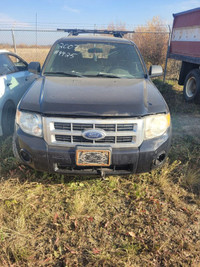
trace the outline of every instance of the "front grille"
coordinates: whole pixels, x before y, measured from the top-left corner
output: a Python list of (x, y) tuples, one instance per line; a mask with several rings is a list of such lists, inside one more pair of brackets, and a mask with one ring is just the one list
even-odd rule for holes
[[(135, 131), (136, 129), (136, 124), (96, 124), (95, 123), (94, 128), (103, 130), (106, 131), (111, 131), (115, 132), (117, 127), (117, 131)], [(72, 126), (74, 131), (84, 131), (93, 128), (93, 124), (86, 124), (74, 123)], [(54, 125), (55, 129), (62, 130), (71, 130), (71, 125), (72, 124), (68, 123), (55, 122)]]
[[(90, 144), (106, 145), (110, 145), (113, 147), (138, 147), (142, 143), (143, 139), (143, 119), (93, 119), (57, 118), (43, 117), (44, 133), (44, 137), (46, 142), (50, 145), (54, 145), (63, 146), (61, 145), (70, 146), (74, 146), (78, 144), (85, 144), (92, 145)], [(83, 137), (83, 132), (90, 129), (97, 129), (105, 131), (105, 137), (99, 140), (89, 140)]]

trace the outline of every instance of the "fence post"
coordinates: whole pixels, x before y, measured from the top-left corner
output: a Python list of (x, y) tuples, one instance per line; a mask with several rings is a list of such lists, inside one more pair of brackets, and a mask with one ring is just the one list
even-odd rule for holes
[(15, 37), (13, 29), (10, 31), (12, 32), (12, 36), (13, 44), (14, 51), (16, 54), (16, 46)]
[(36, 26), (35, 24), (36, 30), (36, 58), (38, 61), (38, 21), (37, 12), (36, 14)]
[(171, 29), (170, 25), (168, 25), (169, 29), (169, 33), (168, 46), (166, 57), (165, 66), (163, 80), (164, 83), (165, 81), (167, 69), (168, 57), (170, 47), (171, 35)]

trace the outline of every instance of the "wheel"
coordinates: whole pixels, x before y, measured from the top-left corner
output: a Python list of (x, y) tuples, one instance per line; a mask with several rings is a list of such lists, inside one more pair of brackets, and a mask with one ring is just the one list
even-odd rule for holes
[(18, 152), (16, 142), (16, 132), (14, 132), (12, 140), (12, 144), (13, 154), (15, 157), (18, 163), (23, 163)]
[(198, 69), (192, 69), (194, 70), (190, 71), (186, 77), (184, 84), (184, 87), (183, 91), (185, 100), (189, 102), (195, 101), (196, 103), (200, 103), (200, 70)]
[(15, 115), (16, 111), (15, 105), (10, 101), (9, 101), (4, 105), (2, 113), (2, 126), (3, 134), (4, 136), (8, 136), (12, 134), (13, 134), (14, 130)]

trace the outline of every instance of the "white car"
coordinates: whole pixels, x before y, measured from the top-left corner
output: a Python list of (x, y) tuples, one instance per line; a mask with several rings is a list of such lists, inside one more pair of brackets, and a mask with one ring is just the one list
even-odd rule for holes
[(14, 127), (14, 123), (16, 108), (18, 103), (25, 92), (33, 82), (36, 78), (38, 76), (28, 71), (28, 63), (21, 58), (15, 54), (6, 50), (0, 50), (0, 136), (4, 135), (6, 136), (12, 134)]

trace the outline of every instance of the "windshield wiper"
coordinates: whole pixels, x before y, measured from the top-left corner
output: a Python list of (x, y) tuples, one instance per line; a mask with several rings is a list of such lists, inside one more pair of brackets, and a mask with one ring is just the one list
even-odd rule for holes
[(78, 73), (74, 72), (75, 73), (71, 72), (73, 73), (61, 72), (44, 72), (44, 75), (59, 75), (71, 77), (84, 77), (84, 76)]
[(116, 78), (122, 78), (120, 76), (110, 73), (106, 73), (100, 72), (95, 75), (88, 75), (86, 76), (95, 77), (101, 77)]

